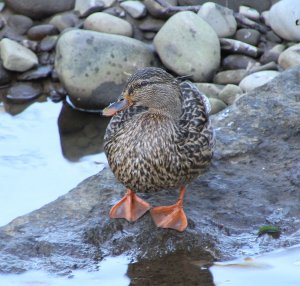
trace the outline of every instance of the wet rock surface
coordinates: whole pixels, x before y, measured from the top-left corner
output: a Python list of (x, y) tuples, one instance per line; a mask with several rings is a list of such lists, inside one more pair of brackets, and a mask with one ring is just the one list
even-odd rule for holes
[[(195, 255), (206, 260), (233, 258), (244, 254), (265, 252), (279, 247), (289, 246), (300, 242), (300, 238), (297, 232), (300, 226), (299, 192), (300, 182), (300, 163), (299, 159), (300, 145), (300, 99), (299, 95), (300, 81), (300, 67), (278, 75), (272, 82), (242, 96), (229, 107), (216, 115), (212, 116), (212, 121), (216, 131), (217, 141), (215, 156), (210, 170), (189, 185), (185, 203), (185, 209), (189, 222), (189, 227), (183, 234), (170, 230), (156, 229), (148, 213), (135, 223), (129, 223), (123, 220), (110, 220), (108, 214), (110, 207), (123, 195), (124, 187), (117, 183), (109, 168), (87, 179), (67, 194), (29, 214), (15, 219), (8, 225), (0, 228), (0, 270), (5, 273), (20, 272), (31, 269), (44, 269), (62, 274), (67, 274), (74, 269), (82, 268), (93, 269), (94, 265), (106, 255), (126, 254), (137, 259), (152, 259), (175, 253), (179, 253)], [(177, 198), (177, 192), (163, 191), (154, 195), (144, 196), (153, 206), (173, 203)], [(283, 233), (278, 240), (264, 237), (256, 238), (259, 227), (268, 224), (277, 225)]]

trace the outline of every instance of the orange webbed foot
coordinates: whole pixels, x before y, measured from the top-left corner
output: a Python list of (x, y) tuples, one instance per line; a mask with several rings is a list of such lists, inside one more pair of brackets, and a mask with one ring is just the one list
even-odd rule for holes
[(185, 213), (183, 209), (183, 198), (185, 191), (185, 187), (182, 187), (180, 191), (180, 195), (179, 199), (176, 204), (168, 206), (164, 206), (156, 207), (150, 210), (151, 215), (157, 227), (174, 229), (181, 232), (185, 230), (187, 228), (188, 222), (187, 224), (187, 219)]
[(109, 214), (111, 218), (124, 218), (130, 222), (136, 221), (138, 219), (142, 216), (151, 208), (150, 204), (143, 200), (132, 191), (128, 188), (127, 192), (123, 198), (112, 207)]

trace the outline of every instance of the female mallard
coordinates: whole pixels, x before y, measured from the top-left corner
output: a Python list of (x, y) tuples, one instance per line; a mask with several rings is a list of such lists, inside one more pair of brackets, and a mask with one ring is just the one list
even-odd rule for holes
[[(110, 210), (110, 218), (124, 218), (130, 221), (135, 221), (149, 209), (157, 227), (172, 228), (182, 232), (187, 226), (187, 221), (183, 208), (183, 199), (185, 191), (185, 185), (203, 172), (208, 166), (212, 158), (214, 142), (214, 134), (209, 121), (207, 100), (192, 83), (188, 82), (179, 83), (172, 75), (159, 68), (148, 67), (143, 69), (139, 69), (136, 73), (130, 76), (122, 93), (122, 98), (117, 102), (112, 104), (103, 111), (103, 115), (108, 116), (114, 115), (107, 128), (104, 140), (104, 148), (111, 168), (117, 179), (128, 188), (126, 195)], [(180, 194), (178, 202), (171, 206), (152, 207), (138, 196), (133, 192), (154, 192), (164, 189), (173, 189), (180, 188)]]

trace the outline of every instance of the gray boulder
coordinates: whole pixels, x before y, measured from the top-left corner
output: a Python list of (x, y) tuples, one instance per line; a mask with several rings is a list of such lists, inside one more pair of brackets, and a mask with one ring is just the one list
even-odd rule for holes
[(62, 1), (52, 0), (21, 0), (23, 1), (17, 0), (5, 0), (5, 3), (12, 9), (16, 12), (22, 15), (25, 15), (34, 19), (41, 19), (52, 15), (56, 13), (65, 11), (73, 9), (75, 0), (66, 0)]
[(213, 77), (213, 75), (220, 65), (220, 45), (218, 37), (215, 31), (203, 19), (193, 12), (179, 12), (170, 18), (158, 32), (154, 39), (154, 43), (156, 50), (165, 66), (174, 72), (179, 75), (191, 75), (194, 81), (202, 82), (207, 81)]
[[(164, 256), (174, 252), (210, 259), (224, 259), (242, 256), (246, 251), (248, 256), (299, 243), (300, 213), (299, 205), (300, 171), (299, 157), (300, 147), (300, 125), (299, 84), (300, 67), (283, 73), (267, 84), (241, 97), (230, 106), (216, 115), (212, 116), (212, 122), (215, 128), (217, 141), (214, 159), (210, 170), (189, 185), (184, 206), (188, 218), (189, 226), (184, 233), (156, 228), (149, 213), (133, 224), (122, 220), (110, 220), (108, 216), (109, 209), (124, 194), (124, 187), (117, 183), (111, 171), (107, 169), (98, 174), (87, 179), (70, 192), (38, 210), (14, 220), (9, 224), (0, 228), (0, 268), (3, 273), (20, 272), (31, 269), (40, 269), (69, 274), (75, 268), (93, 269), (95, 263), (107, 255), (115, 255), (126, 254), (138, 260)], [(152, 205), (172, 204), (177, 198), (177, 193), (165, 191), (146, 197)], [(277, 225), (284, 234), (277, 240), (265, 237), (257, 237), (258, 228), (265, 224)]]
[(57, 42), (55, 67), (60, 80), (69, 94), (72, 101), (75, 105), (85, 108), (97, 108), (105, 106), (117, 99), (129, 74), (133, 73), (138, 68), (148, 66), (157, 66), (157, 60), (151, 48), (139, 41), (125, 36), (107, 34), (92, 31), (76, 30), (72, 30), (63, 34)]

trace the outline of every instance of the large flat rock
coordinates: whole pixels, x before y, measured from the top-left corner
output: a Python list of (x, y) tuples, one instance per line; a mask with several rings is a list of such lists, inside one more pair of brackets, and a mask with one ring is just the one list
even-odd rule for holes
[[(184, 207), (189, 220), (189, 227), (184, 233), (156, 228), (148, 214), (135, 223), (129, 223), (123, 220), (109, 220), (108, 215), (110, 207), (122, 196), (124, 189), (114, 178), (109, 169), (87, 179), (74, 189), (64, 196), (34, 212), (16, 219), (6, 226), (0, 228), (0, 272), (19, 272), (30, 269), (42, 269), (58, 272), (66, 272), (75, 268), (92, 268), (94, 264), (106, 255), (128, 254), (137, 259), (144, 258), (153, 258), (179, 251), (208, 259), (224, 259), (269, 251), (279, 247), (292, 245), (300, 242), (300, 156), (300, 80), (300, 67), (284, 72), (269, 83), (245, 95), (224, 111), (212, 117), (217, 137), (217, 143), (214, 161), (209, 171), (189, 185)], [(155, 206), (175, 202), (178, 193), (164, 191), (158, 194), (148, 196), (147, 200)], [(280, 227), (282, 231), (281, 237), (276, 240), (269, 237), (256, 237), (259, 226), (270, 224)]]

